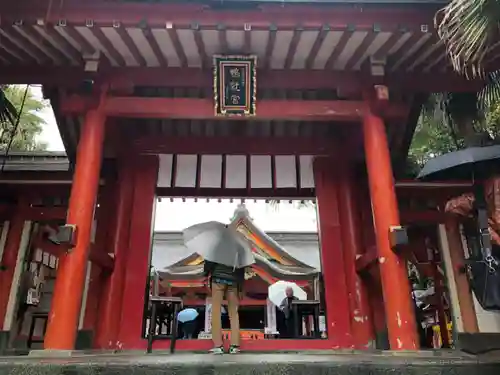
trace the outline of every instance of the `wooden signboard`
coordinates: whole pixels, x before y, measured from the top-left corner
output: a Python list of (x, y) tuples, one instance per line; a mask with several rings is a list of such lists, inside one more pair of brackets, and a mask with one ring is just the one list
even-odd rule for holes
[(214, 90), (215, 112), (216, 116), (256, 116), (256, 68), (257, 56), (214, 56)]

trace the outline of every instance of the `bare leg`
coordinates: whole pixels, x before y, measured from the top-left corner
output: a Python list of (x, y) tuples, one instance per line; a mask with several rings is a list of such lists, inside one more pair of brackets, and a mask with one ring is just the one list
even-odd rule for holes
[(221, 307), (224, 295), (225, 289), (225, 285), (217, 284), (214, 283), (212, 286), (212, 339), (215, 347), (219, 347), (223, 345), (222, 337), (221, 314)]
[(240, 329), (238, 309), (239, 307), (239, 297), (237, 287), (234, 286), (230, 286), (227, 293), (228, 297), (228, 314), (230, 319), (231, 335), (231, 345), (238, 346), (240, 345)]

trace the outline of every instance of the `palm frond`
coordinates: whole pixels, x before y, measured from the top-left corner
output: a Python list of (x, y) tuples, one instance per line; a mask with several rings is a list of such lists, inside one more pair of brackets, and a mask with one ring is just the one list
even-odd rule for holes
[(485, 56), (498, 37), (499, 33), (500, 15), (500, 0), (453, 0), (437, 13), (435, 19), (435, 23), (439, 36), (444, 43), (454, 68), (458, 72), (473, 76), (482, 75), (484, 71)]
[(0, 123), (8, 123), (13, 126), (15, 121), (18, 115), (17, 111), (15, 107), (12, 103), (6, 96), (4, 91), (4, 87), (0, 87)]
[(486, 84), (482, 90), (478, 94), (478, 103), (480, 110), (485, 111), (492, 105), (500, 101), (500, 70), (499, 70), (486, 74), (485, 79)]

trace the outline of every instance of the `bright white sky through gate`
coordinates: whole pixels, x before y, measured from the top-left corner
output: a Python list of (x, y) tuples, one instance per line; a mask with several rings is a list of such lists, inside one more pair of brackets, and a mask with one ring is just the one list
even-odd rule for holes
[[(197, 223), (214, 220), (228, 223), (240, 201), (223, 200), (219, 203), (215, 198), (207, 202), (205, 198), (194, 203), (194, 199), (187, 199), (185, 203), (180, 199), (176, 199), (172, 202), (164, 197), (157, 205), (156, 210), (155, 231), (176, 231)], [(282, 202), (276, 206), (272, 206), (261, 199), (256, 202), (247, 200), (245, 204), (252, 218), (257, 226), (266, 231), (303, 231), (312, 232), (317, 231), (316, 216), (316, 209), (312, 206), (299, 208), (297, 203), (291, 204), (287, 202)], [(56, 123), (52, 110), (49, 106), (41, 115), (47, 121), (39, 140), (47, 143), (49, 151), (65, 151)], [(40, 86), (36, 86), (32, 88), (34, 96), (42, 98)]]

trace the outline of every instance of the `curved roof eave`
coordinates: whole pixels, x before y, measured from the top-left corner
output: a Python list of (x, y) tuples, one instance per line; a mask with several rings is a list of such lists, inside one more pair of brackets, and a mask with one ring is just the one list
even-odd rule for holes
[[(258, 254), (255, 254), (256, 262), (258, 266), (261, 266), (274, 276), (278, 277), (286, 276), (298, 278), (310, 278), (319, 274), (319, 271), (310, 267), (294, 267), (296, 266), (289, 267), (275, 264)], [(163, 270), (159, 271), (160, 276), (171, 278), (198, 277), (203, 274), (203, 264), (200, 265), (175, 267), (171, 266)]]
[(259, 236), (267, 245), (275, 250), (284, 258), (302, 268), (315, 270), (317, 273), (317, 270), (309, 265), (293, 257), (280, 245), (272, 238), (254, 224), (252, 219), (250, 218), (246, 209), (238, 209), (232, 221), (234, 223), (241, 221), (251, 232)]

